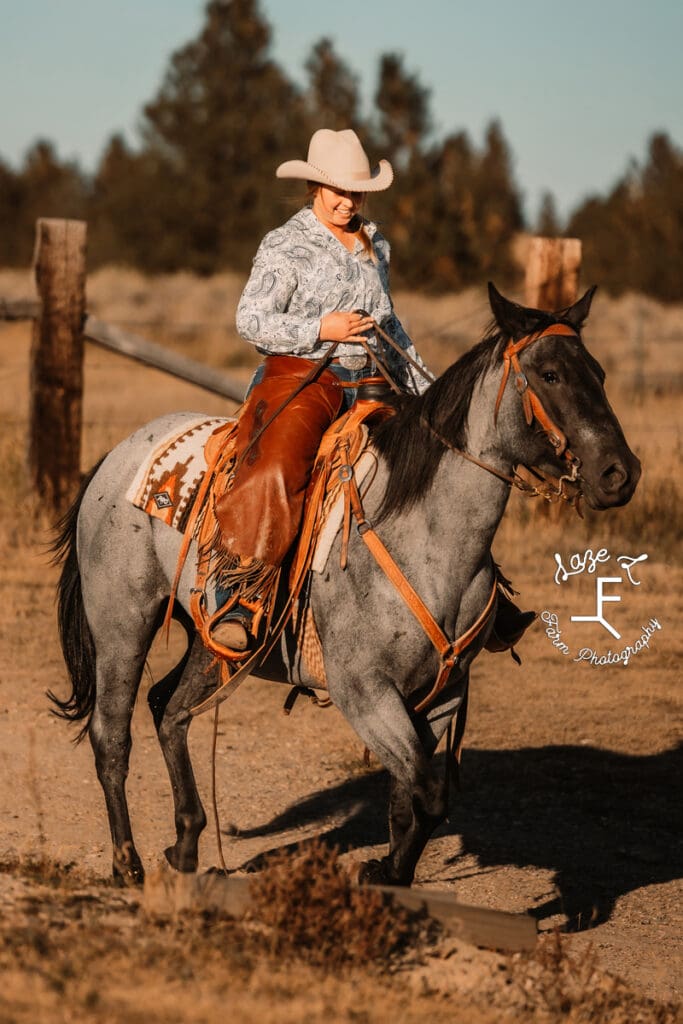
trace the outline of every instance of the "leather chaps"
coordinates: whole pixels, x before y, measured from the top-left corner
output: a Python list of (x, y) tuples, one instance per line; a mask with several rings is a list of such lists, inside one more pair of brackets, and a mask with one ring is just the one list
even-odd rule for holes
[(255, 437), (273, 414), (297, 388), (312, 369), (314, 361), (294, 356), (268, 356), (265, 360), (265, 371), (261, 382), (254, 386), (240, 413), (235, 437), (236, 451), (236, 471), (229, 490), (218, 499), (216, 509), (221, 552), (235, 568), (260, 563), (263, 568), (275, 568), (280, 566), (296, 536), (300, 525), (305, 495), (322, 436), (339, 413), (343, 398), (343, 388), (335, 374), (325, 368), (281, 410), (260, 436)]

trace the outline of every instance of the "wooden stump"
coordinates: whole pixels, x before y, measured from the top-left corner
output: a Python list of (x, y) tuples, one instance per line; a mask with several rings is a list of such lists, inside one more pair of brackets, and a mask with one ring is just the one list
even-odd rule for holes
[(525, 288), (525, 301), (527, 306), (552, 312), (565, 309), (576, 301), (578, 293), (578, 284), (581, 262), (581, 240), (574, 238), (554, 238), (532, 237), (530, 241), (526, 265)]
[[(525, 287), (525, 304), (531, 307), (553, 312), (567, 308), (577, 300), (581, 258), (581, 240), (574, 238), (556, 238), (532, 237), (530, 241), (526, 264)], [(564, 503), (551, 504), (538, 498), (535, 505), (535, 515), (557, 523), (563, 515)]]
[(82, 412), (83, 368), (83, 340), (82, 327), (85, 315), (86, 245), (86, 223), (80, 221), (41, 219), (37, 221), (34, 265), (41, 310), (34, 324), (32, 341), (28, 457), (31, 482), (44, 507), (58, 515), (64, 513), (75, 496), (80, 480), (80, 443)]

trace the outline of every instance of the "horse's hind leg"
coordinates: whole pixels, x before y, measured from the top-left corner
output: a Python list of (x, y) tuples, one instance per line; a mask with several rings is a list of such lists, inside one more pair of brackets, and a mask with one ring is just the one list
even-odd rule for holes
[(95, 758), (97, 775), (104, 793), (113, 845), (113, 873), (115, 878), (125, 884), (140, 884), (144, 878), (143, 866), (134, 844), (125, 790), (131, 746), (131, 719), (149, 642), (131, 656), (126, 657), (120, 648), (97, 651), (97, 684), (95, 704), (89, 728), (89, 735)]
[(190, 872), (197, 870), (199, 837), (206, 824), (206, 816), (198, 793), (188, 747), (188, 730), (192, 717), (187, 710), (215, 689), (217, 684), (216, 673), (206, 671), (213, 659), (196, 635), (188, 655), (176, 669), (152, 688), (148, 698), (154, 718), (159, 740), (171, 782), (175, 811), (176, 843), (164, 850), (168, 861), (177, 871)]

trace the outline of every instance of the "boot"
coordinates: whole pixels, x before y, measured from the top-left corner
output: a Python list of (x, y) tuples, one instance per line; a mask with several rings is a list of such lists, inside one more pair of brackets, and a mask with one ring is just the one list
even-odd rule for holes
[(523, 612), (499, 588), (497, 606), (493, 629), (485, 645), (486, 649), (491, 652), (500, 652), (513, 649), (538, 615), (533, 611)]
[(245, 651), (249, 644), (249, 630), (252, 619), (252, 612), (237, 604), (233, 609), (226, 613), (214, 626), (211, 631), (211, 636), (214, 641), (229, 650), (238, 652)]

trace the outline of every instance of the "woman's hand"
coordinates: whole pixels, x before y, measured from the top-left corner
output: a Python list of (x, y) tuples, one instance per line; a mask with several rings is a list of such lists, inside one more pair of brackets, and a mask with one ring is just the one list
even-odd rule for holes
[(368, 316), (364, 317), (355, 312), (347, 312), (335, 311), (322, 317), (319, 335), (320, 341), (359, 343), (364, 333), (372, 328), (372, 318)]

